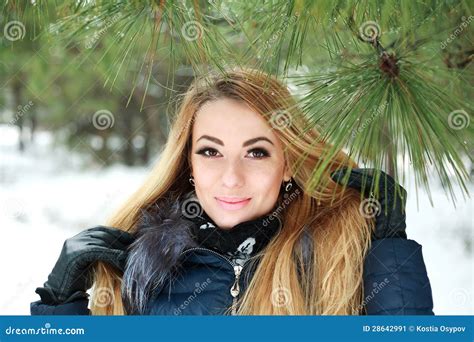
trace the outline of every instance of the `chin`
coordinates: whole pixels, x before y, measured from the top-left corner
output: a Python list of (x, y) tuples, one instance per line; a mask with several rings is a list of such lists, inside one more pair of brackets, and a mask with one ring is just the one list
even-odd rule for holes
[(213, 219), (214, 221), (220, 228), (225, 229), (229, 229), (233, 227), (238, 224), (247, 220), (246, 218), (247, 216), (242, 213), (232, 212), (227, 211), (220, 208), (218, 208), (213, 212), (215, 213), (214, 217), (220, 218), (218, 219)]
[[(216, 221), (214, 220), (220, 228), (225, 229), (230, 229), (241, 222), (245, 221), (242, 219), (233, 219), (231, 220), (224, 220)], [(227, 214), (225, 213), (221, 214), (223, 215)], [(227, 215), (229, 215), (228, 212)]]

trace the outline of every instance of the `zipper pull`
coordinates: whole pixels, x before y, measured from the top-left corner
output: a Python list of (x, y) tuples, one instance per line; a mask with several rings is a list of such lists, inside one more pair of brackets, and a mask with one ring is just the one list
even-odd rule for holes
[(239, 295), (240, 291), (239, 281), (241, 270), (242, 272), (242, 266), (236, 265), (234, 268), (235, 280), (233, 285), (230, 290), (230, 292), (233, 298), (232, 311), (232, 315), (236, 315), (237, 296)]
[(233, 285), (230, 291), (232, 296), (236, 298), (239, 294), (240, 290), (239, 283), (239, 279), (242, 268), (242, 266), (234, 266), (235, 280)]

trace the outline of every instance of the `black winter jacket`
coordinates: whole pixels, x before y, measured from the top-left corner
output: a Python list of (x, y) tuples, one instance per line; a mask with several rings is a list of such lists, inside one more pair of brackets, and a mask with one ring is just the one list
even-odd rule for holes
[[(138, 265), (128, 262), (125, 270), (123, 294), (128, 291), (139, 300), (145, 299), (142, 311), (135, 311), (126, 305), (129, 314), (166, 315), (223, 315), (245, 291), (255, 270), (256, 262), (246, 262), (243, 267), (234, 264), (225, 256), (213, 250), (193, 245), (186, 226), (175, 211), (168, 209), (155, 216), (145, 213), (140, 229), (146, 229), (148, 234), (152, 234), (143, 239), (142, 245), (132, 248), (133, 260), (145, 260), (147, 269), (152, 270), (151, 277), (146, 279), (147, 285), (156, 284), (152, 287), (147, 287), (140, 283), (135, 288), (126, 276)], [(365, 259), (363, 276), (365, 298), (363, 304), (362, 314), (375, 315), (434, 315), (431, 287), (422, 255), (422, 246), (413, 240), (398, 238), (388, 238), (374, 241)], [(81, 299), (70, 303), (55, 305), (46, 305), (39, 300), (30, 304), (31, 315), (89, 315), (88, 299)]]

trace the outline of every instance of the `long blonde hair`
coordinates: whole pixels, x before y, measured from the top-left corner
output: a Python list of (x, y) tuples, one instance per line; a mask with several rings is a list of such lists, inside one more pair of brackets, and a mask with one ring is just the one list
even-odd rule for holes
[[(329, 145), (321, 139), (315, 128), (304, 129), (310, 125), (285, 85), (276, 78), (258, 70), (238, 68), (231, 68), (224, 72), (214, 73), (196, 78), (185, 94), (158, 162), (146, 181), (111, 218), (106, 224), (130, 232), (134, 231), (140, 217), (141, 210), (148, 208), (170, 191), (181, 195), (192, 190), (188, 181), (190, 170), (190, 150), (194, 115), (203, 103), (221, 98), (230, 98), (243, 101), (269, 121), (284, 147), (285, 161), (289, 165), (296, 188), (300, 195), (285, 199), (280, 198), (278, 204), (284, 228), (264, 249), (254, 275), (239, 303), (238, 314), (249, 315), (349, 315), (363, 313), (363, 262), (370, 245), (370, 234), (374, 223), (365, 219), (359, 211), (361, 200), (360, 193), (353, 189), (345, 189), (330, 179), (330, 172), (338, 168), (357, 165), (342, 150), (330, 158), (330, 163), (324, 157)], [(121, 287), (122, 275), (114, 268), (101, 262), (96, 265), (91, 305), (92, 314), (120, 315), (125, 313), (121, 297)], [(318, 184), (310, 184), (311, 177), (316, 167), (322, 173)]]

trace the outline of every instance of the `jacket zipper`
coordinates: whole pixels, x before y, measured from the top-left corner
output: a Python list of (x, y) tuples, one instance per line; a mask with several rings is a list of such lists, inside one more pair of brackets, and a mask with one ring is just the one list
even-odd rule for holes
[(234, 283), (230, 289), (230, 293), (233, 298), (231, 314), (236, 316), (237, 302), (237, 298), (240, 293), (239, 281), (241, 273), (247, 262), (246, 260), (242, 266), (238, 265), (234, 263), (228, 258), (221, 254), (213, 250), (207, 248), (199, 247), (195, 247), (186, 250), (181, 253), (180, 256), (190, 251), (199, 250), (203, 250), (208, 251), (214, 254), (223, 259), (227, 262), (233, 267), (234, 271)]
[[(241, 266), (234, 263), (228, 258), (221, 254), (213, 250), (207, 248), (199, 247), (195, 247), (186, 250), (181, 253), (180, 256), (190, 251), (197, 250), (201, 250), (208, 251), (214, 254), (228, 262), (232, 266), (234, 270), (234, 276), (235, 276), (233, 285), (230, 289), (230, 293), (233, 298), (231, 314), (236, 316), (237, 302), (237, 298), (240, 293), (240, 289), (239, 282), (240, 276), (243, 269), (246, 265), (248, 260), (244, 261), (244, 264)], [(282, 227), (282, 221), (278, 215), (274, 217), (278, 218), (280, 230)]]
[(231, 313), (232, 315), (236, 315), (237, 302), (237, 298), (240, 292), (239, 280), (240, 276), (243, 266), (237, 265), (234, 266), (234, 271), (235, 279), (234, 283), (230, 290), (230, 292), (233, 297), (232, 309)]

